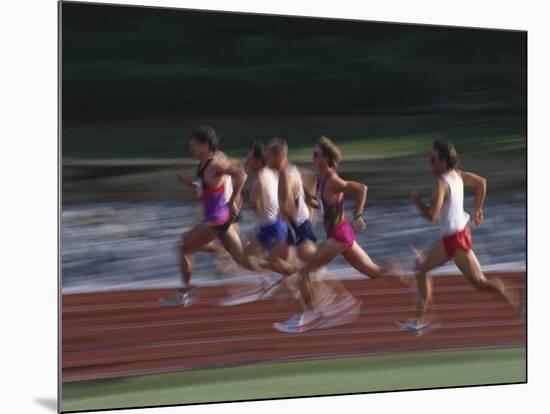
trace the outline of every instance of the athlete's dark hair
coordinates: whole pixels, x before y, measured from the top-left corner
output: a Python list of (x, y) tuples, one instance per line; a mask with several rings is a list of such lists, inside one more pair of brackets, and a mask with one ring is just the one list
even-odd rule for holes
[(320, 147), (322, 156), (328, 159), (330, 168), (336, 168), (341, 161), (342, 160), (342, 156), (341, 152), (337, 146), (326, 136), (322, 136), (318, 141), (317, 145)]
[(256, 140), (249, 145), (249, 150), (250, 152), (251, 150), (253, 159), (258, 160), (260, 160), (265, 166), (265, 160), (264, 145), (262, 141)]
[(201, 143), (204, 144), (208, 144), (210, 151), (217, 151), (219, 148), (219, 140), (215, 130), (211, 127), (207, 126), (199, 126), (192, 131), (191, 136)]
[(267, 149), (271, 151), (273, 154), (287, 156), (288, 152), (288, 145), (286, 141), (286, 140), (280, 137), (273, 137), (269, 142)]
[(460, 162), (459, 156), (453, 144), (445, 140), (436, 139), (433, 144), (433, 149), (437, 150), (439, 160), (446, 161), (447, 168), (456, 168)]

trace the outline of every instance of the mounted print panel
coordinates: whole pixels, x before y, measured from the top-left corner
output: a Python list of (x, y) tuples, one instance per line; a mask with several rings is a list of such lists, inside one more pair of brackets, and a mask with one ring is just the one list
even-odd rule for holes
[(304, 397), (526, 382), (526, 302), (527, 32), (484, 29), (70, 2), (60, 2), (61, 162), (60, 388), (62, 412)]

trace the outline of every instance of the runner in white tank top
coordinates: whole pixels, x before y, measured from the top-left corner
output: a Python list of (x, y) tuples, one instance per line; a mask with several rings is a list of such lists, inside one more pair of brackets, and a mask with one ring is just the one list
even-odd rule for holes
[(306, 203), (302, 177), (301, 173), (295, 165), (289, 163), (286, 168), (287, 172), (292, 178), (297, 185), (298, 189), (295, 201), (296, 209), (296, 217), (295, 221), (298, 226), (302, 225), (305, 221), (310, 219), (310, 211)]
[(276, 222), (279, 217), (278, 185), (278, 177), (272, 169), (265, 167), (257, 172), (258, 177), (257, 178), (259, 187), (260, 187), (259, 191), (261, 195), (258, 205), (257, 213), (260, 225), (263, 226), (269, 226)]
[(448, 196), (444, 203), (440, 219), (441, 231), (444, 236), (453, 234), (463, 230), (468, 223), (470, 218), (469, 214), (465, 212), (463, 207), (464, 191), (464, 186), (461, 174), (453, 170), (444, 173), (440, 177), (444, 179), (448, 186)]
[(256, 141), (250, 145), (245, 166), (256, 176), (250, 194), (250, 205), (257, 215), (260, 226), (256, 241), (250, 248), (268, 253), (267, 268), (283, 275), (288, 275), (296, 272), (296, 267), (291, 265), (288, 261), (290, 252), (287, 243), (288, 230), (285, 224), (279, 217), (278, 180), (278, 172), (266, 166), (263, 143)]
[(442, 238), (434, 243), (431, 249), (422, 254), (416, 252), (416, 279), (418, 287), (417, 319), (403, 322), (395, 322), (401, 329), (413, 332), (418, 336), (430, 331), (440, 323), (428, 317), (428, 312), (432, 299), (432, 280), (426, 273), (450, 260), (453, 260), (464, 276), (473, 283), (477, 289), (494, 291), (515, 307), (519, 303), (517, 294), (506, 289), (502, 281), (496, 277), (489, 279), (485, 277), (472, 247), (472, 239), (469, 224), (470, 216), (463, 210), (464, 186), (473, 187), (475, 191), (474, 209), (472, 216), (475, 225), (479, 226), (484, 219), (482, 208), (486, 191), (486, 180), (475, 174), (456, 170), (459, 160), (458, 155), (453, 145), (447, 141), (435, 140), (430, 159), (432, 171), (436, 178), (430, 205), (424, 205), (417, 191), (411, 192), (411, 198), (423, 217), (432, 222), (440, 221)]

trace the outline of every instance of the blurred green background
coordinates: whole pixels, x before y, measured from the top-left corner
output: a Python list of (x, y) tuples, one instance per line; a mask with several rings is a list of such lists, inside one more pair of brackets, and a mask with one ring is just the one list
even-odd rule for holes
[(63, 160), (93, 159), (174, 158), (188, 157), (187, 143), (190, 129), (201, 123), (216, 127), (227, 153), (240, 156), (251, 140), (281, 135), (290, 141), (292, 158), (309, 158), (311, 146), (320, 135), (326, 134), (343, 146), (344, 156), (358, 158), (407, 157), (426, 153), (434, 137), (445, 137), (453, 140), (461, 153), (490, 153), (524, 157), (526, 142), (526, 32), (455, 28), (304, 18), (68, 3), (63, 3), (62, 43)]

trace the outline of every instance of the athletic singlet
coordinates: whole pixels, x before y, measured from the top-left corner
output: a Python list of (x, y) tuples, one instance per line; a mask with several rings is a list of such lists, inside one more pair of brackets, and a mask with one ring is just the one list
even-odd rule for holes
[[(227, 205), (233, 193), (233, 187), (232, 180), (230, 179), (226, 179), (224, 185), (224, 201)], [(200, 199), (202, 191), (202, 180), (199, 180), (199, 185), (196, 190), (197, 191), (197, 195)], [(217, 154), (217, 156), (218, 156), (225, 159), (227, 158), (225, 154), (221, 151), (220, 150)]]
[(229, 178), (225, 180), (224, 189), (224, 197), (223, 199), (225, 204), (227, 204), (231, 198), (231, 197), (233, 193), (233, 187), (232, 180), (233, 179)]
[(286, 168), (288, 174), (292, 176), (298, 185), (298, 192), (295, 199), (296, 213), (297, 211), (296, 217), (295, 224), (299, 226), (303, 223), (310, 218), (310, 212), (305, 200), (305, 195), (301, 173), (295, 165), (289, 164)]
[(443, 235), (450, 235), (461, 231), (468, 224), (470, 216), (464, 211), (463, 206), (464, 190), (463, 181), (459, 173), (450, 174), (447, 172), (441, 176), (449, 186), (449, 195), (444, 204), (440, 219), (441, 231)]
[(258, 173), (258, 180), (261, 182), (263, 190), (261, 194), (263, 198), (260, 204), (261, 208), (257, 212), (261, 227), (273, 224), (278, 218), (279, 212), (278, 189), (278, 178), (273, 170), (267, 167), (263, 167)]
[(325, 201), (323, 196), (326, 183), (330, 177), (338, 174), (334, 171), (331, 171), (331, 173), (327, 175), (320, 182), (318, 179), (317, 190), (317, 199), (321, 201), (323, 207), (324, 215), (324, 225), (327, 235), (331, 234), (334, 227), (339, 224), (345, 220), (344, 197), (334, 204), (330, 204)]
[(216, 224), (224, 224), (229, 218), (229, 210), (225, 198), (225, 185), (223, 184), (216, 188), (208, 187), (205, 182), (203, 176), (206, 169), (213, 159), (214, 158), (209, 158), (202, 167), (199, 163), (196, 175), (199, 185), (199, 196), (203, 207), (205, 219), (206, 221), (210, 221)]

